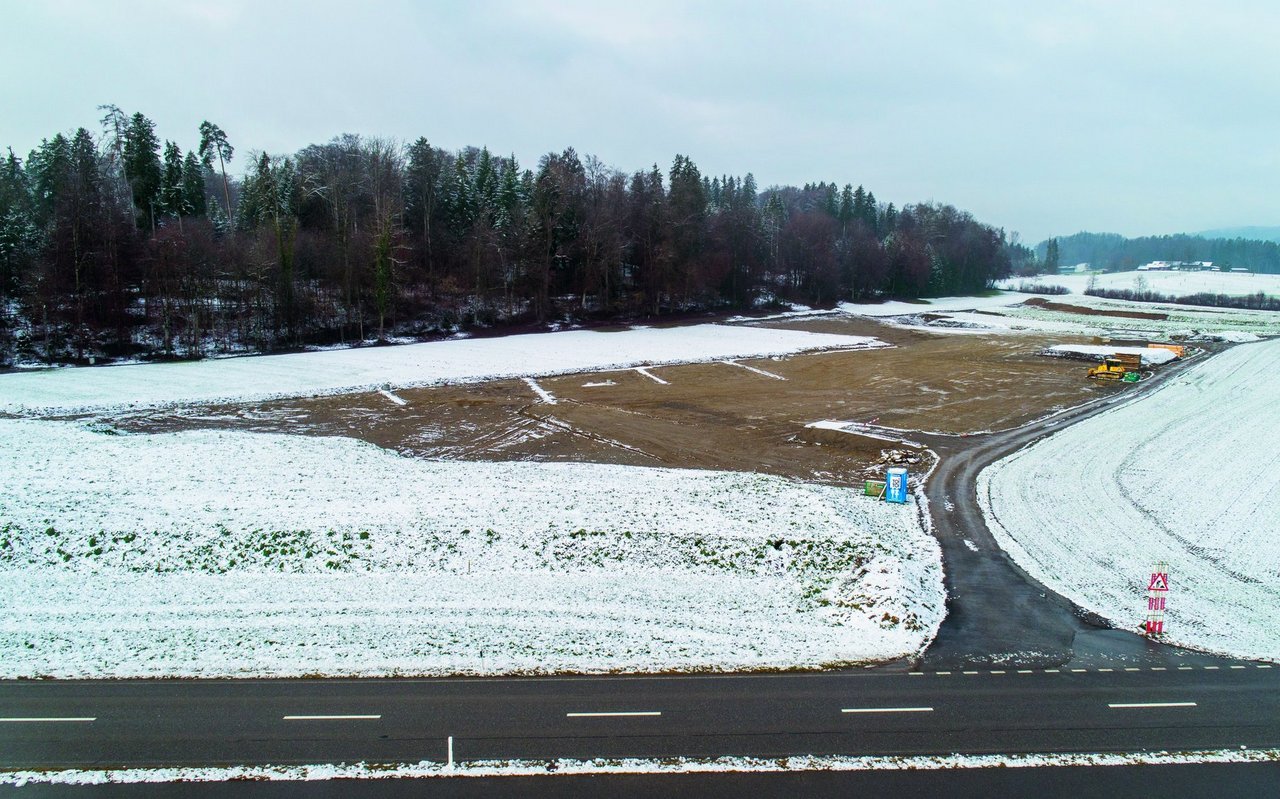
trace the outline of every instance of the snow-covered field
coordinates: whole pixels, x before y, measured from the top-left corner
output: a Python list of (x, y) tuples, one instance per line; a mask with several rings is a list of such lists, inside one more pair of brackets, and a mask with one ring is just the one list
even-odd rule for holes
[(0, 420), (0, 676), (349, 675), (732, 669), (804, 666), (890, 658), (914, 652), (931, 638), (944, 613), (939, 550), (914, 505), (891, 507), (844, 489), (755, 475), (578, 464), (424, 462), (350, 439), (203, 431), (160, 435), (118, 435), (109, 428), (36, 420)]
[[(1133, 290), (1144, 289), (1167, 295), (1180, 296), (1204, 293), (1244, 296), (1259, 293), (1280, 297), (1280, 274), (1251, 274), (1219, 272), (1140, 271), (1132, 271), (1097, 274), (1093, 279), (1097, 288), (1112, 290)], [(996, 284), (1001, 288), (1012, 289), (1023, 283), (1063, 286), (1075, 294), (1084, 294), (1092, 277), (1088, 273), (1062, 275), (1042, 275), (1031, 278), (1012, 278)]]
[[(875, 318), (896, 326), (947, 334), (1052, 333), (1089, 336), (1125, 335), (1192, 340), (1250, 340), (1246, 337), (1280, 335), (1280, 313), (1103, 299), (1077, 293), (1070, 296), (1035, 295), (1006, 291), (987, 296), (947, 297), (912, 302), (842, 303), (836, 308), (839, 313)], [(1101, 313), (1087, 315), (1024, 304), (1033, 299), (1084, 307)], [(1165, 315), (1165, 319), (1130, 318), (1124, 315), (1135, 311), (1145, 314)], [(1016, 279), (999, 284), (1003, 286), (1017, 285), (1021, 280)], [(1118, 273), (1119, 279), (1126, 275), (1148, 275), (1153, 273)], [(1055, 276), (1042, 282), (1062, 282)], [(1221, 279), (1250, 277), (1223, 275)], [(1256, 276), (1275, 279), (1280, 284), (1280, 276)], [(1075, 276), (1063, 276), (1066, 282), (1074, 281)]]
[[(1017, 304), (998, 310), (999, 317), (984, 315), (974, 320), (980, 323), (990, 319), (1010, 327), (1098, 336), (1130, 335), (1140, 337), (1186, 340), (1238, 340), (1241, 333), (1268, 336), (1280, 335), (1280, 312), (1208, 308), (1170, 304), (1130, 302), (1079, 295), (1048, 299), (1103, 312), (1096, 315), (1082, 315), (1072, 312), (1059, 311), (1035, 305)], [(1130, 312), (1163, 315), (1164, 319), (1132, 318), (1121, 315)]]
[(635, 328), (617, 332), (573, 331), (281, 355), (233, 358), (198, 362), (55, 369), (0, 375), (0, 412), (18, 413), (88, 410), (115, 407), (262, 399), (376, 389), (386, 384), (404, 387), (557, 374), (657, 364), (696, 362), (785, 355), (814, 350), (873, 348), (886, 345), (874, 338), (711, 324), (666, 328)]
[(1280, 598), (1280, 436), (1275, 409), (1280, 399), (1280, 340), (1238, 346), (1175, 377), (1149, 395), (1071, 427), (986, 469), (979, 477), (978, 494), (994, 536), (1021, 566), (1047, 585), (1127, 629), (1136, 629), (1146, 613), (1145, 590), (1153, 563), (1166, 560), (1171, 568), (1167, 637), (1173, 642), (1237, 656), (1280, 660), (1280, 625), (1275, 620)]

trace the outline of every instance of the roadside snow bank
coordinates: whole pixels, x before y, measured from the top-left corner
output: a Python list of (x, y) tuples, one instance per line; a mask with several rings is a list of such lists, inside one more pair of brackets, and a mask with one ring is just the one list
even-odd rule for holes
[(903, 755), (803, 755), (774, 758), (740, 757), (645, 759), (641, 758), (528, 760), (481, 760), (446, 763), (425, 760), (414, 763), (377, 763), (194, 767), (123, 768), (115, 769), (0, 772), (0, 785), (92, 785), (194, 782), (200, 783), (254, 781), (303, 782), (344, 779), (349, 780), (463, 778), (534, 776), (548, 778), (583, 775), (652, 774), (787, 773), (810, 771), (926, 771), (999, 768), (1088, 767), (1209, 763), (1268, 763), (1280, 761), (1280, 749), (1241, 749), (1086, 753)]
[(638, 328), (615, 332), (573, 331), (281, 355), (244, 357), (194, 362), (46, 370), (0, 375), (0, 412), (63, 412), (125, 406), (148, 406), (178, 403), (252, 400), (378, 389), (390, 384), (405, 387), (634, 367), (638, 365), (712, 361), (737, 358), (779, 356), (814, 350), (871, 348), (889, 346), (874, 338), (752, 327), (710, 324), (668, 328)]
[(1040, 581), (1126, 629), (1135, 629), (1146, 615), (1145, 589), (1152, 564), (1161, 560), (1169, 562), (1171, 589), (1167, 619), (1167, 638), (1173, 642), (1242, 657), (1280, 660), (1280, 626), (1274, 619), (1280, 599), (1280, 425), (1275, 424), (1275, 407), (1280, 398), (1280, 340), (1235, 347), (1179, 375), (1140, 400), (1084, 421), (987, 468), (978, 478), (978, 496), (994, 536), (1018, 563)]
[(842, 489), (749, 474), (577, 464), (428, 462), (406, 458), (351, 439), (204, 431), (161, 435), (115, 435), (107, 428), (31, 420), (0, 420), (0, 678), (473, 674), (775, 668), (886, 659), (913, 653), (932, 637), (944, 613), (939, 550), (913, 505), (893, 507)]

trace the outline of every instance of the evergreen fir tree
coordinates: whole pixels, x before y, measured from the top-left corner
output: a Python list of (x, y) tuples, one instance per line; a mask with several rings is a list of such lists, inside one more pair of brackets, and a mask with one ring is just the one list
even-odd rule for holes
[(846, 184), (842, 190), (841, 194), (838, 218), (842, 225), (846, 225), (854, 219), (855, 215), (855, 200), (853, 190), (851, 184)]
[(51, 139), (43, 140), (39, 148), (31, 153), (28, 159), (27, 170), (30, 180), (36, 225), (43, 228), (51, 224), (56, 203), (62, 191), (66, 189), (71, 169), (70, 141), (62, 134), (58, 133)]
[(175, 142), (165, 141), (162, 177), (159, 195), (158, 213), (166, 216), (179, 217), (187, 215), (184, 208), (183, 180), (184, 176), (182, 154)]
[(871, 191), (867, 191), (865, 198), (864, 214), (863, 219), (871, 231), (878, 234), (878, 214), (877, 201), (874, 195)]
[(200, 217), (205, 216), (207, 203), (205, 191), (205, 167), (197, 158), (195, 152), (188, 151), (182, 164), (181, 201), (181, 213), (187, 216)]
[(477, 205), (470, 174), (463, 156), (460, 152), (455, 159), (449, 183), (449, 212), (451, 229), (460, 234), (471, 229), (476, 219)]
[(886, 236), (891, 234), (897, 224), (898, 216), (898, 212), (893, 203), (889, 203), (878, 216), (878, 229), (880, 233)]
[(139, 227), (154, 226), (156, 215), (163, 211), (160, 193), (163, 180), (163, 173), (159, 153), (159, 141), (155, 135), (153, 122), (140, 113), (134, 113), (125, 132), (123, 152), (123, 163), (125, 174), (132, 190), (133, 202), (138, 215)]
[(1043, 270), (1048, 273), (1053, 273), (1057, 272), (1060, 266), (1060, 261), (1059, 244), (1057, 238), (1050, 238), (1046, 245), (1046, 252)]
[(231, 221), (226, 214), (221, 203), (215, 201), (207, 205), (207, 215), (211, 225), (215, 231), (221, 234), (231, 233), (232, 225)]
[(521, 183), (519, 166), (514, 154), (505, 163), (502, 173), (498, 195), (498, 212), (496, 216), (496, 226), (501, 230), (510, 232), (515, 230), (523, 219), (526, 199)]
[(749, 208), (755, 208), (758, 200), (758, 190), (756, 181), (753, 174), (748, 172), (742, 180), (738, 193), (739, 197), (738, 202), (742, 205)]
[(853, 218), (865, 222), (868, 212), (867, 194), (863, 186), (859, 185), (854, 191), (852, 197), (852, 210)]
[[(22, 163), (10, 148), (7, 159), (0, 166), (0, 300), (9, 297), (17, 290), (19, 275), (35, 252), (38, 236), (27, 175)], [(6, 360), (4, 353), (0, 349), (0, 363)]]
[(837, 195), (835, 184), (822, 186), (822, 207), (824, 212), (833, 219), (839, 218), (839, 201)]
[(494, 222), (494, 216), (498, 206), (498, 186), (499, 180), (495, 162), (487, 148), (482, 149), (476, 165), (473, 197), (476, 211), (477, 219), (491, 226)]

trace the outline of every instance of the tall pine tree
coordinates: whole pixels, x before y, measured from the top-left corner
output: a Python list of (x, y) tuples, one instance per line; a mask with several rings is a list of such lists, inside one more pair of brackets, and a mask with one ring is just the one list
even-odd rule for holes
[(163, 181), (163, 171), (159, 154), (159, 141), (155, 134), (153, 122), (140, 113), (134, 113), (125, 132), (123, 151), (124, 171), (132, 191), (133, 202), (138, 216), (139, 227), (155, 227), (156, 216), (164, 210), (160, 193)]

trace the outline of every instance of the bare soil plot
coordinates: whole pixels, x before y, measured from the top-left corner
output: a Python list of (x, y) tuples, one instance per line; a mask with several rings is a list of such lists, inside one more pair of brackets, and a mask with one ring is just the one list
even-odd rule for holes
[(806, 429), (805, 424), (825, 418), (875, 423), (882, 426), (957, 434), (1009, 427), (1079, 403), (1104, 390), (1087, 380), (1080, 366), (1035, 356), (1036, 351), (1065, 338), (1028, 335), (932, 335), (888, 326), (864, 318), (826, 317), (767, 322), (770, 327), (877, 336), (898, 346), (887, 350), (815, 353), (783, 358), (659, 367), (538, 378), (536, 385), (556, 400), (553, 405), (524, 380), (394, 391), (404, 405), (379, 392), (202, 408), (141, 412), (111, 420), (125, 429), (163, 431), (209, 427), (356, 437), (406, 454), (447, 459), (568, 461), (752, 471), (826, 482), (858, 481), (881, 470), (902, 448), (884, 441), (828, 430)]
[(1153, 320), (1159, 321), (1168, 319), (1168, 314), (1155, 312), (1131, 311), (1119, 310), (1110, 308), (1106, 309), (1091, 308), (1072, 304), (1054, 302), (1038, 298), (1027, 299), (1023, 304), (1028, 305), (1038, 306), (1049, 310), (1088, 316), (1107, 316), (1123, 318)]

